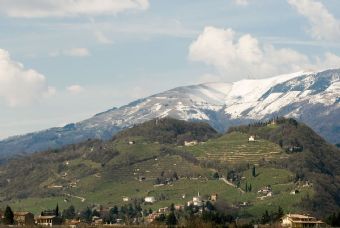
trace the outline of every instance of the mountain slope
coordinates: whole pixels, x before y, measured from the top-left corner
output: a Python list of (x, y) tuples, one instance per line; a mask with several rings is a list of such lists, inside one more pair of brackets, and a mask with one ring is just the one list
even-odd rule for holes
[(275, 125), (259, 123), (253, 125), (237, 127), (233, 127), (229, 129), (229, 133), (234, 132), (241, 132), (247, 134), (254, 134), (263, 139), (269, 140), (280, 145), (289, 154), (289, 158), (285, 161), (281, 161), (275, 166), (288, 169), (295, 173), (295, 180), (308, 180), (314, 183), (316, 193), (313, 199), (306, 198), (302, 204), (311, 213), (316, 213), (320, 215), (326, 211), (330, 214), (333, 211), (337, 211), (340, 206), (340, 150), (333, 145), (328, 144), (323, 138), (318, 135), (306, 125), (300, 123), (293, 119), (278, 119)]
[(155, 118), (169, 117), (186, 120), (207, 122), (218, 131), (222, 132), (235, 125), (249, 123), (260, 120), (265, 120), (278, 116), (293, 117), (307, 124), (324, 137), (330, 142), (335, 143), (339, 142), (340, 128), (340, 69), (313, 73), (301, 72), (264, 79), (256, 80), (243, 80), (232, 83), (211, 83), (177, 88), (142, 99), (138, 100), (120, 108), (115, 108), (99, 114), (91, 118), (74, 124), (70, 124), (62, 128), (54, 128), (39, 132), (10, 138), (0, 142), (0, 155), (4, 156), (9, 154), (39, 151), (49, 148), (59, 148), (65, 145), (84, 141), (89, 138), (108, 139), (121, 130)]
[[(306, 126), (292, 119), (281, 119), (275, 124), (258, 123), (254, 125), (231, 128), (228, 134), (218, 135), (206, 124), (186, 122), (166, 118), (161, 120), (153, 120), (123, 131), (112, 140), (106, 141), (92, 140), (60, 150), (46, 151), (12, 159), (6, 164), (0, 165), (0, 206), (10, 205), (16, 209), (33, 211), (37, 213), (41, 210), (51, 208), (58, 204), (62, 209), (74, 205), (79, 209), (100, 204), (106, 207), (125, 204), (122, 200), (123, 196), (141, 202), (145, 196), (156, 196), (157, 202), (153, 205), (143, 205), (143, 207), (157, 209), (172, 204), (184, 204), (199, 191), (205, 198), (213, 192), (237, 209), (240, 217), (258, 218), (266, 210), (276, 210), (279, 205), (287, 212), (309, 212), (323, 216), (340, 208), (339, 190), (340, 183), (339, 174), (340, 151), (335, 146), (331, 146)], [(200, 143), (192, 146), (184, 146), (176, 140), (161, 142), (155, 135), (172, 135), (175, 131), (177, 140), (184, 135), (196, 136)], [(270, 184), (274, 195), (265, 198), (258, 191)], [(302, 150), (291, 152), (285, 148), (295, 145), (303, 146)], [(256, 142), (247, 142), (250, 134), (256, 134)], [(241, 202), (248, 202), (250, 206), (240, 207)], [(313, 186), (301, 186), (307, 181), (311, 182)], [(252, 166), (256, 165), (256, 175), (252, 174)], [(291, 195), (291, 190), (299, 190), (299, 194)], [(250, 191), (245, 190), (250, 184), (254, 189)], [(215, 171), (223, 178), (214, 177)], [(135, 144), (129, 144), (132, 139)], [(184, 200), (183, 195), (187, 196)]]

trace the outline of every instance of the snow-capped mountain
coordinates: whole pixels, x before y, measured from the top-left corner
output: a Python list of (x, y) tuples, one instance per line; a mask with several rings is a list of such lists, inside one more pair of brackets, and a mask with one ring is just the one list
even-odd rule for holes
[(269, 119), (278, 116), (294, 117), (304, 122), (332, 143), (340, 142), (340, 69), (317, 72), (298, 72), (293, 74), (281, 75), (272, 78), (253, 80), (243, 80), (232, 83), (210, 83), (176, 88), (168, 91), (135, 101), (127, 105), (98, 114), (91, 118), (74, 124), (69, 124), (62, 128), (54, 128), (39, 132), (10, 138), (0, 142), (0, 155), (12, 153), (29, 152), (39, 151), (50, 148), (56, 148), (69, 144), (84, 141), (90, 138), (108, 139), (117, 132), (121, 130), (154, 118), (170, 117), (193, 121), (205, 121), (218, 130), (222, 132), (232, 125), (245, 124), (250, 122)]

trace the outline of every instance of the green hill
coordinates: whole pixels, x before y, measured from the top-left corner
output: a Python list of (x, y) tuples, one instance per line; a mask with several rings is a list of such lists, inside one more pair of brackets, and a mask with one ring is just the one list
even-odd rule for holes
[[(258, 218), (266, 209), (275, 211), (279, 205), (287, 212), (312, 212), (324, 215), (339, 208), (338, 190), (339, 178), (337, 163), (340, 155), (339, 150), (327, 143), (306, 126), (292, 120), (280, 119), (274, 124), (259, 123), (252, 125), (233, 128), (225, 135), (218, 135), (209, 125), (202, 123), (192, 123), (170, 119), (160, 119), (151, 121), (125, 130), (108, 142), (90, 140), (84, 143), (67, 147), (61, 150), (54, 150), (13, 159), (0, 167), (0, 194), (1, 206), (10, 205), (17, 210), (27, 210), (37, 213), (44, 209), (53, 208), (58, 203), (61, 209), (74, 205), (79, 209), (98, 204), (108, 207), (115, 205), (124, 205), (123, 197), (139, 200), (147, 196), (155, 196), (157, 200), (156, 204), (143, 206), (156, 209), (173, 203), (184, 204), (199, 192), (206, 199), (211, 193), (217, 193), (220, 199), (227, 202), (237, 210), (238, 216), (248, 218)], [(271, 186), (272, 197), (257, 192), (267, 186)], [(197, 145), (184, 146), (182, 142), (197, 140)], [(248, 142), (249, 135), (255, 135), (256, 142)], [(298, 190), (299, 194), (291, 195), (291, 190)], [(305, 186), (307, 180), (313, 184)], [(216, 171), (221, 178), (216, 178)]]

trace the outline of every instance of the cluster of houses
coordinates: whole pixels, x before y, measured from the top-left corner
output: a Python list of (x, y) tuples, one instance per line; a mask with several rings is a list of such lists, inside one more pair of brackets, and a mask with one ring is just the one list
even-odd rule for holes
[[(29, 212), (14, 212), (14, 221), (17, 226), (40, 226), (49, 227), (61, 225), (74, 228), (77, 227), (83, 227), (87, 225), (79, 220), (68, 220), (64, 221), (59, 217), (55, 215), (55, 211), (44, 211), (40, 216), (35, 216)], [(280, 219), (280, 223), (281, 227), (326, 227), (325, 223), (312, 216), (301, 214), (286, 214)], [(171, 210), (168, 206), (163, 208), (160, 208), (152, 213), (146, 216), (144, 221), (147, 223), (151, 223), (155, 221), (159, 216), (169, 214)], [(201, 213), (207, 201), (203, 200), (199, 193), (195, 196), (191, 200), (187, 202), (187, 206), (194, 206), (198, 208)], [(93, 215), (92, 221), (92, 225), (103, 225), (104, 223), (102, 218)], [(214, 193), (209, 197), (209, 201), (213, 202), (217, 202), (218, 195)], [(185, 206), (183, 205), (175, 205), (174, 208), (176, 211), (180, 211), (184, 210)], [(146, 201), (155, 203), (155, 197), (146, 197)], [(123, 224), (121, 219), (117, 219), (117, 224)]]
[[(186, 206), (190, 207), (191, 206), (197, 207), (201, 213), (203, 211), (203, 207), (205, 206), (207, 201), (203, 200), (202, 196), (201, 198), (199, 191), (197, 195), (198, 196), (193, 196), (192, 200), (188, 201), (186, 204)], [(160, 208), (156, 211), (147, 216), (146, 222), (151, 223), (157, 219), (155, 218), (161, 217), (159, 216), (167, 214), (170, 212), (170, 208), (168, 207), (164, 207), (166, 208)], [(216, 202), (218, 198), (218, 194), (216, 193), (212, 193), (214, 194), (211, 194), (208, 201), (212, 202)], [(175, 210), (178, 211), (184, 210), (185, 206), (185, 205), (180, 204), (178, 205), (174, 205)], [(184, 200), (186, 196), (184, 195), (182, 197)]]
[(30, 212), (14, 212), (14, 218), (13, 216), (14, 222), (15, 224), (19, 226), (31, 226), (35, 225), (42, 226), (49, 226), (60, 225), (62, 224), (62, 220), (61, 218), (56, 216), (57, 215), (49, 214), (45, 214), (37, 216), (34, 216), (34, 214)]
[(257, 197), (262, 200), (263, 199), (268, 197), (272, 197), (273, 195), (272, 187), (269, 185), (268, 185), (264, 187), (257, 191), (259, 192), (256, 193), (261, 194), (261, 196)]

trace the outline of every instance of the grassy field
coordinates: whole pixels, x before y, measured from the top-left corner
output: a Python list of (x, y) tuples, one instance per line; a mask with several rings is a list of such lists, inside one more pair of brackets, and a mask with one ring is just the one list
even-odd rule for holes
[[(187, 201), (191, 200), (199, 192), (202, 197), (207, 199), (212, 193), (217, 193), (220, 199), (223, 199), (231, 205), (237, 206), (243, 202), (247, 202), (251, 205), (241, 210), (244, 216), (252, 216), (259, 217), (266, 210), (277, 210), (278, 204), (287, 212), (299, 212), (298, 203), (302, 197), (308, 194), (313, 195), (313, 189), (310, 188), (300, 189), (300, 193), (296, 195), (291, 195), (290, 191), (295, 188), (294, 183), (290, 181), (293, 175), (288, 171), (283, 169), (263, 168), (258, 168), (256, 177), (252, 177), (251, 170), (244, 172), (244, 177), (241, 184), (241, 188), (247, 182), (253, 186), (253, 192), (243, 193), (238, 189), (227, 184), (220, 180), (213, 180), (205, 178), (191, 179), (184, 178), (174, 182), (172, 185), (167, 185), (155, 187), (152, 178), (142, 182), (135, 180), (116, 182), (104, 182), (93, 176), (82, 179), (79, 184), (79, 189), (67, 192), (74, 197), (67, 196), (62, 197), (32, 198), (9, 202), (12, 207), (16, 210), (28, 210), (37, 213), (44, 209), (54, 208), (58, 202), (60, 209), (73, 205), (79, 209), (85, 208), (87, 206), (99, 205), (110, 206), (117, 205), (119, 206), (124, 204), (122, 197), (125, 196), (131, 199), (138, 198), (143, 198), (147, 196), (155, 196), (157, 200), (161, 195), (166, 198), (151, 205), (145, 205), (142, 207), (156, 209), (168, 206), (172, 203), (185, 205)], [(273, 196), (264, 199), (260, 199), (257, 190), (267, 185), (271, 185), (273, 189)], [(82, 202), (80, 198), (75, 197), (85, 197), (86, 201)], [(86, 188), (87, 184), (92, 186), (92, 188)], [(84, 189), (92, 189), (87, 191)], [(185, 198), (181, 197), (185, 194)]]

